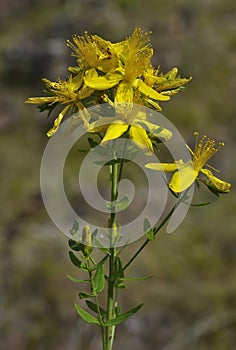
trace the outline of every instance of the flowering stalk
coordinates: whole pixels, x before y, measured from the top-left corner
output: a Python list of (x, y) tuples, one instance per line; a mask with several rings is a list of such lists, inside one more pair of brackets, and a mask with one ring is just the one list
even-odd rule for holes
[[(67, 44), (72, 50), (77, 62), (76, 66), (68, 68), (69, 79), (52, 82), (46, 78), (42, 79), (47, 97), (30, 97), (25, 102), (29, 104), (38, 104), (41, 112), (47, 110), (49, 117), (54, 110), (58, 110), (52, 128), (46, 133), (49, 138), (57, 132), (64, 118), (71, 115), (67, 133), (72, 132), (82, 124), (85, 131), (91, 136), (98, 135), (99, 141), (88, 136), (91, 151), (96, 152), (102, 156), (109, 154), (109, 162), (97, 161), (110, 168), (110, 193), (108, 229), (106, 246), (102, 244), (97, 237), (98, 228), (92, 233), (89, 224), (84, 225), (81, 238), (79, 234), (79, 222), (75, 221), (70, 231), (71, 237), (69, 241), (69, 256), (74, 266), (88, 274), (88, 279), (79, 279), (68, 276), (71, 281), (83, 284), (89, 284), (90, 290), (79, 292), (79, 298), (85, 301), (87, 309), (75, 304), (76, 311), (87, 324), (100, 326), (103, 350), (112, 350), (114, 341), (116, 326), (124, 322), (141, 308), (143, 303), (122, 314), (118, 303), (119, 288), (123, 288), (126, 280), (125, 273), (127, 269), (168, 221), (185, 196), (178, 195), (187, 190), (195, 183), (203, 182), (209, 190), (218, 196), (229, 192), (231, 185), (212, 174), (211, 170), (218, 171), (208, 164), (209, 159), (225, 144), (216, 145), (215, 141), (205, 136), (199, 141), (199, 134), (195, 132), (195, 146), (193, 151), (186, 145), (193, 158), (186, 161), (175, 159), (173, 163), (147, 163), (144, 167), (157, 171), (174, 172), (167, 186), (171, 193), (177, 198), (177, 202), (157, 227), (152, 227), (146, 218), (144, 219), (143, 230), (147, 238), (125, 265), (122, 261), (121, 253), (124, 248), (119, 248), (120, 229), (117, 211), (129, 208), (129, 198), (118, 201), (118, 188), (126, 161), (130, 160), (126, 153), (130, 152), (134, 160), (138, 149), (147, 156), (161, 150), (159, 143), (167, 143), (174, 136), (171, 131), (150, 118), (150, 111), (162, 111), (160, 103), (165, 103), (184, 88), (191, 78), (180, 78), (176, 66), (166, 73), (162, 72), (160, 67), (155, 68), (151, 62), (153, 51), (150, 41), (150, 33), (144, 33), (140, 28), (136, 28), (131, 36), (118, 43), (112, 43), (96, 35), (74, 36)], [(89, 108), (105, 103), (109, 106), (109, 115), (103, 115), (90, 112)], [(120, 138), (125, 138), (123, 153), (120, 154), (114, 146)], [(103, 256), (98, 262), (92, 257), (95, 245)], [(99, 296), (106, 292), (106, 307), (101, 305)], [(147, 278), (137, 277), (128, 279), (139, 280)], [(132, 147), (128, 146), (128, 138), (132, 143)]]
[[(109, 267), (108, 284), (107, 305), (107, 320), (110, 321), (114, 316), (114, 261), (116, 253), (116, 248), (112, 246), (114, 246), (114, 241), (116, 234), (116, 222), (115, 224), (116, 215), (115, 211), (110, 214), (109, 226), (111, 229), (110, 242), (111, 248), (110, 247)], [(119, 164), (115, 163), (110, 166), (111, 188), (111, 202), (113, 203), (117, 200), (117, 195), (118, 165)], [(111, 350), (113, 343), (115, 331), (115, 326), (112, 325), (107, 327), (106, 340), (106, 350)]]

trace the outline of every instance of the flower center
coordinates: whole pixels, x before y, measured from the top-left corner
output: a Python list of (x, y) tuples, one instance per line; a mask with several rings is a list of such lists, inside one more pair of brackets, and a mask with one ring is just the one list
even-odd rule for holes
[(194, 169), (200, 171), (206, 163), (224, 144), (223, 142), (220, 142), (216, 148), (216, 143), (213, 139), (207, 138), (205, 134), (198, 143), (199, 133), (197, 132), (194, 133), (195, 139), (195, 146), (193, 154), (193, 163)]

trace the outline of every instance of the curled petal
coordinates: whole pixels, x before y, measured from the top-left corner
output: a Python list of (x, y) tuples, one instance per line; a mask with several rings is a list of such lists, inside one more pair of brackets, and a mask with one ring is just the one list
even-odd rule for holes
[(38, 104), (51, 103), (55, 102), (55, 97), (51, 96), (53, 97), (34, 97), (28, 98), (25, 102), (25, 103), (30, 104)]
[(142, 93), (149, 98), (153, 99), (155, 100), (166, 101), (170, 99), (170, 97), (157, 92), (147, 85), (140, 79), (136, 79), (135, 84), (139, 89), (141, 93)]
[(47, 136), (50, 137), (57, 131), (59, 127), (64, 116), (70, 107), (71, 106), (66, 106), (55, 120), (54, 122), (54, 126), (47, 132)]
[(220, 192), (227, 193), (230, 191), (231, 185), (231, 184), (224, 181), (214, 176), (210, 170), (206, 169), (201, 169), (201, 173), (208, 177), (208, 178), (211, 182), (216, 188), (216, 189), (220, 191)]

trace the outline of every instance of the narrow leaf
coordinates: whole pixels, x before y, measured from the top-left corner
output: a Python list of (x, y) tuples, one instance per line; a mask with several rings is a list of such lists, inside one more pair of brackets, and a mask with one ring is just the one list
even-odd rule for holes
[(81, 251), (83, 247), (83, 245), (81, 243), (74, 240), (70, 239), (68, 243), (69, 243), (69, 246), (72, 250), (77, 251)]
[(97, 317), (95, 317), (86, 311), (77, 304), (74, 304), (75, 308), (77, 312), (84, 321), (89, 324), (98, 325), (100, 326), (101, 325)]
[(82, 283), (91, 282), (89, 280), (77, 279), (67, 274), (68, 275), (66, 275), (69, 280), (76, 283)]
[(124, 322), (131, 316), (139, 310), (144, 304), (141, 304), (139, 305), (125, 313), (118, 315), (114, 318), (105, 322), (104, 325), (107, 326), (114, 326), (120, 324)]
[(95, 295), (90, 293), (84, 292), (80, 292), (79, 295), (80, 300), (81, 299), (85, 299), (90, 298), (95, 296)]
[(105, 284), (104, 267), (104, 266), (102, 263), (97, 269), (95, 274), (93, 282), (94, 288), (94, 293), (98, 294), (101, 293), (104, 288)]
[(88, 138), (88, 141), (91, 148), (95, 148), (98, 144), (98, 142), (91, 138)]
[(126, 281), (136, 281), (147, 280), (152, 278), (156, 276), (154, 275), (147, 275), (149, 276), (140, 277), (128, 278), (124, 278), (121, 280)]
[(71, 251), (69, 251), (69, 255), (70, 259), (73, 264), (74, 265), (79, 268), (86, 270), (87, 270), (83, 262), (77, 258), (73, 252)]
[(89, 300), (87, 300), (85, 301), (87, 305), (91, 310), (95, 312), (95, 313), (99, 313), (103, 316), (107, 315), (106, 314), (106, 311), (101, 307), (99, 305), (99, 312), (98, 312), (98, 308), (97, 305)]

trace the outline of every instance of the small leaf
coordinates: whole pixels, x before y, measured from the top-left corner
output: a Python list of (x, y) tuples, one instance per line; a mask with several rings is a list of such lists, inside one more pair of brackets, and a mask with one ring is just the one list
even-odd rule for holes
[(69, 246), (72, 250), (77, 251), (81, 251), (83, 247), (83, 245), (81, 243), (74, 240), (70, 239), (68, 243), (69, 243)]
[(124, 273), (121, 261), (119, 257), (116, 257), (115, 259), (114, 270), (114, 274), (115, 278), (114, 285), (118, 287), (119, 288), (125, 288), (125, 287), (124, 283), (123, 285)]
[(77, 234), (79, 230), (79, 224), (77, 220), (74, 220), (74, 222), (71, 230), (70, 231), (71, 235), (73, 235), (73, 236)]
[(106, 202), (106, 208), (110, 209), (117, 210), (121, 211), (127, 209), (129, 204), (129, 198), (126, 196), (124, 196), (121, 200), (120, 202)]
[(89, 280), (77, 279), (67, 274), (68, 275), (66, 275), (69, 280), (76, 283), (82, 283), (91, 282)]
[(78, 259), (72, 251), (69, 251), (69, 255), (70, 259), (73, 264), (74, 265), (79, 268), (86, 270), (87, 270), (86, 266), (85, 265), (82, 261)]
[(85, 299), (90, 298), (95, 296), (95, 295), (90, 293), (84, 292), (79, 292), (79, 298), (81, 299)]
[(125, 313), (118, 315), (114, 318), (105, 322), (104, 325), (107, 326), (114, 326), (120, 324), (124, 322), (131, 316), (139, 310), (144, 304), (141, 304), (139, 305)]
[(93, 281), (93, 285), (94, 289), (93, 292), (97, 294), (101, 293), (104, 288), (105, 284), (104, 267), (104, 265), (102, 264), (97, 268)]
[(155, 239), (155, 235), (151, 227), (151, 225), (148, 220), (148, 219), (145, 218), (144, 220), (143, 229), (145, 233), (145, 234), (150, 241), (153, 241)]
[(87, 305), (90, 309), (96, 313), (99, 313), (103, 316), (107, 315), (106, 314), (106, 311), (104, 309), (99, 306), (99, 312), (98, 311), (97, 305), (89, 300), (87, 300), (85, 301)]
[(98, 325), (100, 326), (101, 325), (98, 318), (96, 317), (95, 317), (86, 311), (77, 304), (74, 304), (75, 308), (77, 312), (84, 321), (89, 324)]
[(91, 148), (95, 148), (98, 144), (98, 142), (93, 139), (89, 137), (88, 140), (89, 144)]
[(147, 280), (152, 278), (156, 276), (154, 275), (150, 275), (148, 276), (140, 277), (128, 278), (124, 278), (121, 280), (126, 281), (138, 281)]
[(106, 259), (108, 258), (109, 254), (108, 254), (103, 258), (102, 258), (98, 264), (89, 269), (89, 271), (93, 271), (98, 269), (99, 267), (99, 266), (103, 265)]

